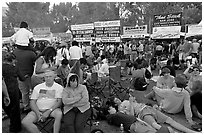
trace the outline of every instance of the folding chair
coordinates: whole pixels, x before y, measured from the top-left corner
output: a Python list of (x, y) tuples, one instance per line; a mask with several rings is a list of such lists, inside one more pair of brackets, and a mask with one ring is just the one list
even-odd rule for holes
[[(35, 124), (38, 128), (40, 132), (45, 133), (53, 133), (53, 129), (54, 121), (55, 121), (54, 117), (50, 117), (50, 116), (43, 122), (39, 122), (41, 121), (36, 122)], [(63, 113), (63, 109), (64, 105), (62, 103), (62, 106), (60, 107), (62, 111), (62, 115)], [(61, 125), (63, 122), (64, 121), (61, 121)]]
[(118, 98), (124, 100), (128, 95), (129, 97), (130, 92), (133, 90), (129, 87), (131, 87), (130, 83), (131, 85), (132, 78), (121, 78), (121, 67), (119, 66), (113, 66), (109, 68), (109, 82), (110, 96), (114, 95), (118, 97)]
[(124, 60), (120, 60), (121, 71), (121, 75), (126, 76), (127, 74), (127, 72), (126, 69), (127, 71), (126, 67), (127, 69), (126, 64), (128, 60), (126, 59)]
[(103, 97), (103, 98), (107, 98), (106, 97), (104, 93), (104, 89), (106, 86), (106, 82), (108, 82), (108, 80), (104, 82), (99, 81), (98, 77), (98, 73), (96, 72), (92, 73), (91, 74), (91, 80), (90, 78), (87, 82), (87, 88), (89, 92), (90, 96), (99, 96), (99, 95)]
[(44, 122), (36, 122), (35, 124), (38, 128), (40, 132), (45, 133), (53, 133), (53, 129), (54, 119), (53, 117), (48, 117), (46, 121)]

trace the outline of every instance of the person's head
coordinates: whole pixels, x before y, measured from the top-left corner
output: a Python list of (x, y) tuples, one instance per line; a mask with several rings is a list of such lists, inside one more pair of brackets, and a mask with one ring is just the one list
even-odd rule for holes
[(133, 63), (133, 66), (136, 71), (137, 70), (139, 65), (138, 64), (135, 60)]
[(184, 74), (180, 74), (176, 77), (175, 78), (175, 83), (178, 88), (185, 88), (187, 84), (188, 81), (187, 80), (186, 76)]
[(197, 39), (193, 39), (192, 42), (194, 42), (192, 43), (197, 42)]
[(54, 81), (54, 80), (57, 75), (55, 72), (56, 71), (50, 70), (46, 70), (44, 73), (44, 77), (46, 85), (51, 86), (53, 85)]
[(200, 73), (200, 67), (198, 65), (194, 65), (193, 67), (192, 65), (192, 73), (194, 76), (198, 76)]
[(54, 47), (50, 46), (49, 46), (45, 48), (42, 52), (40, 56), (43, 56), (47, 64), (48, 62), (49, 64), (49, 61), (53, 62), (54, 60), (55, 55), (56, 57), (57, 52)]
[(173, 65), (173, 61), (170, 59), (167, 61), (167, 65), (172, 66)]
[(118, 107), (118, 111), (120, 112), (124, 112), (125, 113), (130, 111), (130, 102), (127, 100), (123, 101)]
[(59, 46), (62, 48), (67, 46), (67, 43), (63, 41), (62, 41)]
[(7, 51), (3, 57), (2, 55), (2, 61), (8, 62), (15, 65), (16, 61), (16, 56), (12, 53), (8, 52)]
[(61, 63), (63, 67), (66, 67), (69, 63), (70, 62), (66, 59), (63, 59)]
[(79, 59), (80, 63), (80, 68), (84, 68), (87, 64), (87, 60), (85, 58), (81, 58)]
[(22, 21), (20, 24), (20, 28), (28, 28), (28, 24), (26, 22)]
[(149, 66), (148, 61), (144, 60), (143, 59), (141, 66), (141, 68), (148, 68)]
[(101, 55), (101, 60), (105, 59), (106, 58), (105, 55)]
[(77, 41), (73, 41), (72, 44), (72, 46), (79, 46), (79, 43)]
[(112, 96), (109, 98), (108, 99), (106, 103), (106, 105), (110, 107), (110, 106), (116, 109), (117, 112), (118, 110), (118, 106), (123, 102), (121, 100), (113, 96)]
[(165, 67), (163, 69), (162, 67), (161, 74), (162, 75), (165, 77), (168, 77), (170, 75), (170, 71), (169, 68)]
[(78, 87), (79, 83), (79, 79), (78, 75), (74, 74), (72, 74), (72, 73), (68, 75), (67, 82), (67, 87), (75, 88)]
[(202, 90), (202, 82), (199, 80), (197, 80), (193, 82), (191, 90), (195, 93), (197, 92), (201, 92)]

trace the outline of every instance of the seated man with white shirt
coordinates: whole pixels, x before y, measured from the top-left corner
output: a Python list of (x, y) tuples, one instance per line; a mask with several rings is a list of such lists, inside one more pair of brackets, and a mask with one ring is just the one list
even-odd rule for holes
[(34, 89), (32, 94), (31, 95), (30, 100), (31, 98), (30, 105), (32, 111), (29, 113), (27, 115), (22, 121), (23, 126), (30, 132), (33, 133), (41, 133), (35, 124), (35, 123), (39, 121), (43, 122), (44, 121), (50, 116), (50, 117), (54, 117), (55, 121), (54, 122), (53, 129), (54, 133), (58, 133), (60, 129), (61, 122), (62, 116), (62, 112), (60, 108), (62, 104), (62, 95), (63, 87), (54, 81), (55, 76), (56, 78), (56, 74), (54, 71), (48, 70), (44, 73), (45, 82), (37, 85)]

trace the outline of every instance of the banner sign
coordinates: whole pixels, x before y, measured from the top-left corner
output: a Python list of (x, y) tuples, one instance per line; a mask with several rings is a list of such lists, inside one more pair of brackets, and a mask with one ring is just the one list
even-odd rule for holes
[(151, 39), (169, 39), (176, 38), (180, 38), (180, 34), (181, 26), (171, 26), (169, 27), (153, 27), (153, 33), (151, 37), (153, 38)]
[(73, 40), (75, 40), (79, 42), (88, 42), (92, 41), (93, 38), (94, 40), (94, 27), (93, 23), (88, 24), (74, 25), (71, 25), (71, 29), (73, 36)]
[(70, 41), (72, 38), (72, 34), (70, 33), (53, 33), (53, 38), (57, 41), (62, 41), (62, 40), (66, 41)]
[(120, 28), (120, 20), (115, 20), (117, 21), (110, 21), (98, 22), (94, 22), (94, 27), (106, 27), (119, 26)]
[(50, 33), (50, 27), (43, 27), (39, 28), (33, 28), (33, 35), (49, 35)]
[(71, 30), (83, 30), (94, 29), (94, 27), (93, 23), (88, 23), (90, 24), (83, 24), (75, 25), (71, 25)]
[(142, 38), (149, 37), (149, 34), (137, 34), (133, 35), (127, 34), (125, 35), (121, 35), (121, 38)]
[(186, 37), (197, 35), (202, 35), (202, 25), (188, 25), (188, 33), (186, 33)]
[(153, 22), (153, 27), (158, 27), (173, 26), (181, 26), (181, 23), (182, 13), (171, 13), (169, 14), (164, 14), (158, 15), (154, 15)]
[(114, 21), (98, 22), (94, 22), (95, 32), (96, 42), (120, 42), (120, 20), (116, 20), (118, 21)]
[(134, 27), (128, 26), (124, 26), (123, 29), (123, 35), (134, 35), (143, 34), (147, 34), (147, 25), (143, 25), (141, 26), (132, 26)]

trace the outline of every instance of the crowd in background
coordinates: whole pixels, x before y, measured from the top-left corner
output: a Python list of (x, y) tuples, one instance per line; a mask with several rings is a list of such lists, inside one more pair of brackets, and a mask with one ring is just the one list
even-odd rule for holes
[[(200, 75), (202, 63), (202, 44), (201, 40), (194, 39), (191, 41), (185, 40), (187, 39), (169, 41), (165, 40), (159, 41), (148, 39), (133, 39), (125, 40), (119, 43), (106, 43), (102, 42), (98, 43), (80, 43), (76, 41), (68, 42), (61, 41), (60, 43), (46, 43), (44, 42), (36, 44), (31, 33), (26, 30), (27, 26), (27, 23), (23, 22), (20, 27), (21, 29), (12, 36), (13, 45), (3, 45), (2, 52), (2, 75), (5, 88), (8, 92), (3, 95), (3, 108), (4, 110), (10, 118), (10, 132), (19, 132), (21, 129), (21, 118), (20, 101), (23, 106), (22, 110), (28, 114), (23, 121), (23, 125), (31, 132), (36, 132), (39, 130), (32, 130), (31, 127), (26, 126), (29, 122), (33, 122), (37, 119), (41, 119), (41, 114), (43, 120), (51, 114), (56, 120), (54, 132), (59, 132), (59, 119), (56, 115), (55, 109), (59, 108), (59, 104), (64, 103), (64, 115), (67, 122), (65, 126), (69, 127), (67, 132), (81, 132), (85, 122), (86, 117), (89, 113), (90, 104), (87, 97), (88, 93), (87, 89), (84, 85), (90, 75), (86, 71), (90, 73), (97, 72), (100, 78), (109, 75), (109, 66), (120, 64), (120, 60), (126, 60), (125, 68), (127, 69), (127, 74), (128, 74), (135, 78), (146, 72), (147, 68), (151, 75), (153, 70), (158, 70), (161, 77), (157, 83), (157, 85), (154, 89), (154, 95), (164, 95), (160, 89), (174, 89), (174, 91), (179, 91), (184, 88), (187, 90), (184, 94), (183, 100), (180, 101), (181, 105), (177, 108), (170, 109), (166, 106), (161, 106), (161, 100), (157, 99), (159, 107), (167, 112), (174, 113), (180, 112), (184, 105), (186, 118), (191, 125), (195, 124), (192, 119), (190, 100), (196, 105), (193, 110), (200, 119), (202, 115), (200, 108), (200, 103), (195, 102), (195, 97), (200, 97), (201, 89), (194, 86), (194, 82), (202, 80)], [(42, 110), (36, 108), (42, 101), (36, 105), (38, 98), (36, 91), (40, 92), (38, 86), (43, 83), (52, 85), (51, 81), (55, 81), (62, 86), (54, 86), (61, 89), (61, 96), (58, 92), (57, 100), (52, 102), (59, 102), (58, 106), (42, 108)], [(188, 82), (187, 86), (179, 86), (175, 83), (185, 83), (174, 79), (178, 76), (175, 72), (176, 69), (184, 70), (185, 77)], [(71, 92), (74, 88), (83, 93), (81, 97), (76, 91)], [(150, 125), (159, 130), (159, 125)], [(23, 34), (28, 35), (26, 42), (24, 39)], [(34, 100), (34, 105), (30, 105), (30, 100)], [(56, 76), (50, 71), (55, 71)], [(46, 80), (45, 73), (48, 74)], [(53, 76), (53, 80), (48, 78)], [(75, 103), (73, 107), (70, 103)], [(22, 38), (18, 38), (20, 34)], [(62, 87), (66, 87), (63, 91)], [(184, 104), (181, 102), (185, 100)], [(30, 111), (34, 113), (27, 113)], [(76, 121), (75, 126), (73, 123)], [(147, 97), (150, 98), (149, 94)]]

